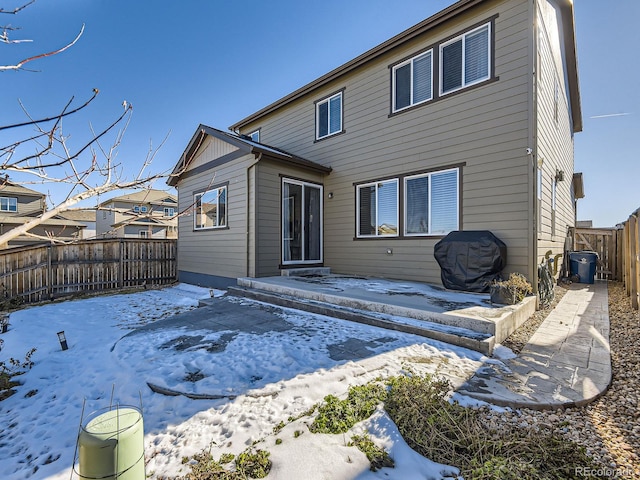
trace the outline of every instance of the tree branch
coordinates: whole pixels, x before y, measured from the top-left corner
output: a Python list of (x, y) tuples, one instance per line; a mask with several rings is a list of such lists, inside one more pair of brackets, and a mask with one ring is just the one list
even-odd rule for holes
[(82, 35), (84, 31), (84, 24), (83, 24), (79, 33), (72, 42), (54, 51), (33, 56), (22, 60), (15, 65), (0, 65), (0, 71), (14, 70), (18, 70), (22, 69), (25, 64), (35, 60), (55, 55), (60, 53), (66, 50), (75, 44), (79, 39)]

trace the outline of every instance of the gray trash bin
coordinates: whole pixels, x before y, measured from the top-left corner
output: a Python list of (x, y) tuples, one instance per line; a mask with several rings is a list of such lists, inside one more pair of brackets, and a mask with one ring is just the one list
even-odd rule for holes
[(579, 251), (569, 253), (570, 267), (570, 272), (572, 276), (577, 275), (579, 279), (579, 283), (593, 284), (595, 280), (596, 267), (597, 263), (598, 255), (596, 252), (588, 251)]

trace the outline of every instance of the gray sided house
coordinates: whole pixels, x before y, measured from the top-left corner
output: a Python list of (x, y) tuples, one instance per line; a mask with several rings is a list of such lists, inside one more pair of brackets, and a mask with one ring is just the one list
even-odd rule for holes
[(332, 272), (440, 283), (440, 269), (433, 255), (434, 245), (452, 230), (490, 230), (507, 244), (508, 252), (507, 272), (522, 272), (534, 283), (538, 265), (549, 251), (562, 255), (567, 238), (573, 235), (576, 199), (574, 178), (573, 135), (582, 129), (572, 2), (565, 0), (462, 0), (235, 124), (226, 132), (200, 125), (193, 136), (168, 183), (178, 189), (179, 210), (189, 213), (179, 218), (178, 268), (180, 280), (204, 285), (225, 286), (239, 278), (278, 275), (282, 270), (307, 266), (329, 266)]
[(177, 218), (178, 212), (176, 196), (161, 190), (148, 189), (115, 197), (100, 203), (95, 211), (96, 237), (101, 238), (147, 238), (162, 239), (177, 238)]
[[(3, 179), (0, 183), (0, 235), (16, 227), (22, 226), (45, 212), (47, 208), (46, 201), (46, 195), (31, 189), (15, 184)], [(31, 235), (21, 235), (11, 240), (6, 244), (0, 245), (0, 249), (36, 244), (48, 241), (73, 241), (82, 238), (82, 231), (86, 226), (61, 214), (43, 221), (27, 232)]]

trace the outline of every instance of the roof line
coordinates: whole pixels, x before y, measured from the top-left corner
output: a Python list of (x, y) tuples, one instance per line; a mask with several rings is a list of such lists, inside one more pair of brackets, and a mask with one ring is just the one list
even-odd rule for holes
[(230, 126), (229, 130), (234, 131), (263, 116), (274, 111), (284, 105), (305, 95), (311, 91), (365, 64), (395, 48), (399, 45), (415, 37), (485, 0), (461, 0), (438, 12), (419, 23), (411, 27), (344, 64), (271, 104)]

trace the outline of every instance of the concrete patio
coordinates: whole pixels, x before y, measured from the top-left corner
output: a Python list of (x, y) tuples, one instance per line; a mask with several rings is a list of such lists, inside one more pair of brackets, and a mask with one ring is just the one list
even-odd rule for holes
[(420, 335), (478, 351), (491, 356), (495, 344), (505, 339), (535, 311), (536, 297), (528, 297), (518, 304), (511, 306), (491, 304), (489, 294), (479, 294), (446, 290), (441, 287), (415, 282), (329, 274), (328, 275), (286, 276), (238, 279), (238, 288), (230, 288), (230, 294), (327, 315)]

